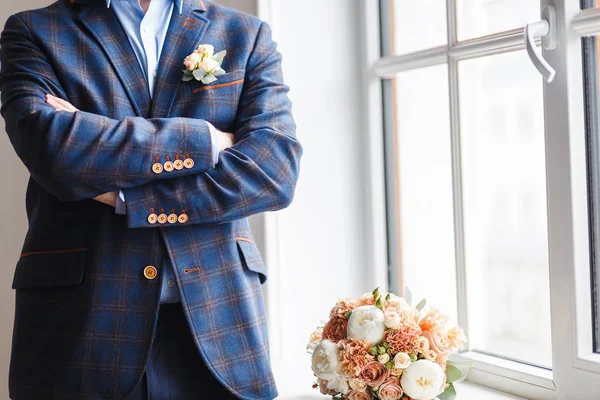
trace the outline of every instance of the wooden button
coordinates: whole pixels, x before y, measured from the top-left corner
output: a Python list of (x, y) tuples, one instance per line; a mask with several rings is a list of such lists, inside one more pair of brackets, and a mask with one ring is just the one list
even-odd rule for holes
[(172, 172), (174, 169), (174, 164), (171, 162), (169, 157), (167, 155), (166, 160), (166, 161), (164, 165), (164, 170), (168, 172)]
[(148, 222), (151, 224), (156, 224), (157, 220), (158, 220), (158, 216), (155, 214), (154, 209), (155, 208), (151, 208), (150, 210), (151, 214), (148, 217)]
[(184, 164), (185, 168), (190, 169), (192, 169), (193, 168), (195, 164), (194, 161), (190, 158), (186, 158), (188, 159), (184, 160)]
[(187, 215), (185, 214), (180, 214), (178, 218), (179, 223), (183, 224), (187, 223), (189, 219)]
[(161, 174), (163, 171), (163, 165), (159, 163), (155, 163), (152, 169), (155, 174)]
[(174, 164), (174, 168), (177, 170), (182, 170), (184, 167), (184, 162), (182, 160), (176, 159), (178, 160), (175, 160), (173, 164)]
[(153, 266), (147, 266), (144, 270), (144, 275), (147, 279), (152, 280), (156, 278), (158, 274), (157, 271), (157, 269)]

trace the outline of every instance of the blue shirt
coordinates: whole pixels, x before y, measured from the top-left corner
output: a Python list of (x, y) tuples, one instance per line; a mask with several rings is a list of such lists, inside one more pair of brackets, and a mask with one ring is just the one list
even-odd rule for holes
[[(141, 8), (139, 0), (107, 0), (107, 7), (112, 8), (123, 28), (135, 53), (137, 59), (149, 85), (150, 93), (152, 97), (160, 57), (173, 11), (177, 6), (177, 12), (182, 13), (183, 0), (152, 0), (146, 13)], [(172, 268), (166, 256), (160, 267), (164, 269), (164, 275), (160, 303), (172, 303), (181, 301)], [(216, 165), (218, 161), (218, 138), (215, 127), (208, 123), (212, 141), (213, 164)], [(116, 212), (120, 214), (126, 214), (125, 197), (121, 190), (117, 203)]]

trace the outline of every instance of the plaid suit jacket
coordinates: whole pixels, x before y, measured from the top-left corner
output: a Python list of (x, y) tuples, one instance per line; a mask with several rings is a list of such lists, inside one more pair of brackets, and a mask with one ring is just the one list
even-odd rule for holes
[[(158, 315), (162, 270), (156, 279), (145, 278), (145, 267), (158, 264), (165, 253), (172, 262), (188, 322), (199, 351), (218, 380), (241, 399), (273, 399), (277, 394), (270, 367), (265, 313), (261, 291), (266, 272), (246, 218), (252, 214), (284, 208), (292, 201), (302, 155), (281, 70), (281, 60), (267, 25), (254, 17), (200, 0), (186, 0), (182, 14), (173, 13), (161, 59), (153, 98), (122, 26), (103, 0), (61, 0), (46, 8), (11, 15), (0, 38), (0, 86), (3, 116), (12, 145), (31, 174), (26, 199), (29, 227), (12, 285), (16, 292), (16, 308), (9, 381), (10, 397), (16, 400), (47, 399), (125, 399), (142, 377)], [(228, 72), (209, 86), (196, 81), (182, 82), (182, 62), (201, 42), (229, 52), (222, 67)], [(211, 168), (210, 134), (204, 119), (221, 130), (235, 133), (236, 145), (221, 153), (217, 168)], [(113, 208), (91, 200), (95, 195), (123, 189), (127, 198), (128, 216), (115, 215)], [(169, 160), (192, 158), (193, 167), (156, 174), (152, 165)], [(47, 92), (67, 100), (81, 110), (75, 113), (58, 112), (44, 103)], [(148, 217), (162, 212), (187, 217), (163, 224)]]

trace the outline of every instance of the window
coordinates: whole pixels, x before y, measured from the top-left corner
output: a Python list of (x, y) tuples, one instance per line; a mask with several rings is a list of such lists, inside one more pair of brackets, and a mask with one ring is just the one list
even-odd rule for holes
[[(416, 298), (425, 297), (457, 318), (469, 336), (469, 348), (456, 357), (475, 361), (469, 380), (528, 398), (600, 399), (600, 257), (600, 179), (599, 68), (600, 0), (477, 0), (379, 0), (382, 57), (371, 67), (382, 83), (390, 288), (397, 292), (408, 285)], [(556, 35), (556, 46), (536, 49), (557, 72), (553, 82), (546, 82), (529, 57), (523, 37), (526, 24), (539, 20), (550, 4), (555, 7), (556, 21), (549, 20), (551, 34)]]

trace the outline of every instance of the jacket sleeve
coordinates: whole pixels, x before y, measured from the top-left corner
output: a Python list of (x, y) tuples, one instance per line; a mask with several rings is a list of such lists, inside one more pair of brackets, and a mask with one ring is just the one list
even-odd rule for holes
[[(191, 176), (162, 181), (157, 181), (138, 187), (124, 190), (126, 198), (128, 226), (132, 228), (166, 226), (180, 226), (184, 224), (219, 224), (243, 218), (257, 213), (281, 209), (289, 205), (292, 200), (298, 178), (302, 148), (295, 136), (295, 124), (292, 117), (290, 100), (287, 95), (289, 89), (282, 81), (281, 58), (271, 37), (270, 29), (266, 23), (262, 23), (246, 68), (246, 76), (236, 119), (234, 123), (235, 145), (221, 152), (217, 166), (210, 171)], [(165, 223), (149, 221), (149, 216), (154, 213), (159, 214), (185, 216), (183, 221)]]
[[(57, 111), (46, 103), (46, 93), (68, 99), (48, 59), (36, 43), (28, 28), (16, 14), (8, 19), (0, 39), (0, 88), (2, 105), (1, 113), (6, 123), (6, 131), (15, 150), (36, 182), (62, 201), (72, 201), (92, 198), (101, 194), (126, 188), (139, 186), (154, 180), (201, 173), (213, 168), (210, 133), (206, 121), (186, 118), (150, 119), (135, 117), (118, 120), (82, 111), (73, 113)], [(164, 164), (167, 155), (174, 160), (176, 154), (188, 155), (194, 163), (192, 168), (157, 174), (153, 171), (153, 165), (158, 161)]]

